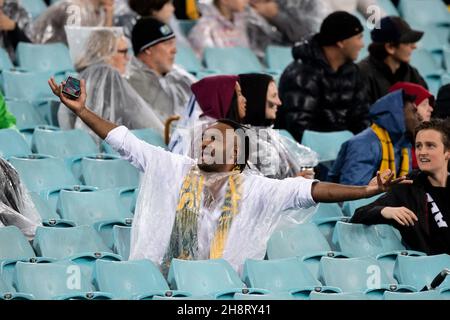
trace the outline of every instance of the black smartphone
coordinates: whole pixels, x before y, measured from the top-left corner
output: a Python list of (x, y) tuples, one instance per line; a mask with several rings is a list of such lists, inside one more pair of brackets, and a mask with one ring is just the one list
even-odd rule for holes
[(73, 77), (69, 76), (65, 82), (65, 84), (63, 87), (62, 92), (72, 99), (77, 99), (80, 97), (81, 91), (80, 84), (80, 80)]

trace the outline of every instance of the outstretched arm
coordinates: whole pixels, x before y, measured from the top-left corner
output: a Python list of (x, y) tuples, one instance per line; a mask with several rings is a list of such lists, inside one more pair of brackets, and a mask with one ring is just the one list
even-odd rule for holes
[(393, 179), (393, 173), (389, 170), (382, 173), (378, 172), (376, 177), (366, 186), (349, 186), (337, 184), (319, 182), (312, 185), (312, 197), (316, 203), (321, 202), (329, 203), (336, 202), (349, 201), (372, 197), (376, 195), (387, 191), (394, 185), (402, 183), (402, 184), (407, 183), (409, 184), (413, 182), (403, 177), (397, 179)]
[(106, 138), (109, 132), (118, 126), (102, 118), (93, 112), (85, 105), (87, 96), (86, 95), (86, 85), (85, 80), (81, 80), (81, 94), (79, 98), (75, 100), (70, 99), (62, 93), (62, 88), (64, 84), (58, 85), (52, 77), (48, 82), (54, 94), (59, 98), (62, 103), (72, 111), (94, 132), (102, 139)]

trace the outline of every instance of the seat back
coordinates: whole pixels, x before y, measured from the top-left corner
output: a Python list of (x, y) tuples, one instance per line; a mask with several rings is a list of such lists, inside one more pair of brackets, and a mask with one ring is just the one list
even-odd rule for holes
[(17, 227), (13, 226), (0, 227), (0, 260), (13, 260), (28, 259), (36, 256), (31, 246), (28, 241), (23, 234)]
[(65, 186), (77, 185), (79, 183), (65, 165), (62, 159), (41, 157), (39, 156), (31, 156), (29, 157), (14, 157), (10, 159), (11, 164), (15, 167), (24, 183), (28, 188), (29, 191), (36, 192), (40, 192), (51, 189), (56, 189)]
[(18, 65), (24, 70), (31, 72), (49, 71), (58, 72), (73, 71), (74, 67), (70, 55), (69, 49), (64, 43), (36, 44), (20, 42), (16, 48)]
[(263, 72), (264, 69), (256, 56), (249, 48), (239, 47), (216, 48), (210, 47), (205, 49), (204, 56), (205, 63), (208, 69), (217, 71), (217, 72), (225, 74), (236, 74), (252, 72)]
[(113, 253), (103, 242), (101, 238), (92, 227), (88, 226), (78, 226), (80, 227), (65, 228), (38, 227), (36, 233), (33, 243), (35, 249), (39, 256), (60, 259), (67, 259), (80, 254), (93, 253)]
[(354, 136), (350, 131), (328, 132), (320, 132), (305, 130), (302, 139), (302, 144), (310, 148), (315, 151), (319, 154), (319, 161), (322, 162), (332, 161), (336, 159), (342, 144)]
[(159, 269), (149, 260), (127, 261), (115, 262), (111, 261), (97, 260), (95, 265), (94, 274), (94, 281), (100, 291), (112, 293), (116, 298), (126, 299), (130, 299), (134, 296), (141, 294), (147, 294), (153, 291), (168, 291), (169, 287)]
[(27, 143), (25, 139), (20, 133), (15, 130), (11, 129), (0, 129), (0, 157), (4, 158), (8, 158), (12, 156), (25, 156), (31, 154), (31, 148)]
[(44, 118), (38, 111), (30, 102), (24, 101), (17, 101), (11, 100), (6, 102), (9, 110), (16, 118), (16, 125), (18, 129), (28, 129), (33, 128), (37, 126), (49, 124), (44, 120)]
[(194, 296), (202, 296), (215, 293), (220, 291), (246, 287), (240, 279), (238, 275), (228, 263), (222, 259), (200, 261), (202, 260), (193, 261), (173, 259), (170, 268), (168, 278), (168, 282), (171, 288), (190, 292)]
[(376, 225), (368, 226), (360, 224), (353, 224), (341, 222), (337, 222), (333, 236), (333, 241), (339, 250), (353, 257), (374, 256), (374, 257), (379, 254), (395, 251), (406, 250), (392, 227), (388, 225)]
[(16, 99), (30, 101), (54, 99), (53, 93), (47, 83), (48, 80), (54, 73), (46, 71), (40, 72), (27, 72), (7, 71), (3, 72), (4, 89), (5, 97), (10, 100)]
[(244, 268), (244, 281), (249, 287), (256, 288), (266, 289), (272, 292), (288, 292), (292, 290), (307, 287), (321, 286), (319, 281), (313, 277), (306, 266), (296, 258), (288, 258), (290, 259), (272, 260), (246, 260)]
[(131, 227), (127, 227), (116, 225), (113, 228), (113, 245), (115, 252), (121, 256), (124, 260), (128, 260), (130, 253), (131, 231)]
[[(450, 269), (450, 256), (445, 254), (440, 255), (415, 257), (409, 256), (398, 256), (394, 268), (394, 276), (400, 284), (410, 285), (414, 287), (418, 290), (420, 290), (426, 286), (431, 284), (434, 278), (444, 269)], [(442, 288), (450, 286), (450, 277), (447, 277), (445, 281), (439, 287)]]
[(204, 69), (201, 63), (195, 54), (192, 48), (181, 44), (177, 44), (177, 53), (175, 57), (175, 63), (181, 66), (187, 71), (196, 74)]
[(265, 56), (267, 65), (271, 71), (275, 71), (281, 74), (285, 69), (293, 60), (292, 51), (292, 47), (286, 47), (270, 45), (266, 49), (266, 54)]
[(35, 19), (40, 15), (46, 10), (47, 10), (47, 6), (43, 0), (21, 0), (20, 3), (23, 8), (31, 15), (33, 19)]

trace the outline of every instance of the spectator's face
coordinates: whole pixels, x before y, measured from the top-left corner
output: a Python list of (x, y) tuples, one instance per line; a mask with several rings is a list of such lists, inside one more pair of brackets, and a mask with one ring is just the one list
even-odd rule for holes
[(177, 50), (176, 49), (176, 39), (172, 37), (172, 39), (159, 43), (149, 48), (150, 58), (152, 64), (151, 68), (161, 75), (164, 75), (172, 70)]
[(421, 120), (420, 116), (417, 111), (417, 108), (415, 104), (410, 102), (406, 102), (404, 106), (404, 115), (406, 131), (411, 134), (413, 133), (416, 127), (420, 124)]
[(278, 91), (276, 85), (274, 81), (271, 81), (268, 87), (266, 102), (266, 110), (265, 108), (266, 119), (271, 120), (275, 120), (276, 118), (277, 113), (278, 109), (281, 105), (282, 104), (278, 95)]
[(110, 57), (108, 63), (112, 66), (119, 71), (120, 74), (125, 74), (128, 62), (129, 62), (128, 49), (129, 51), (128, 44), (128, 43), (125, 38), (121, 38), (118, 40), (118, 44), (117, 49), (115, 54)]
[(420, 170), (430, 174), (441, 172), (443, 170), (447, 170), (448, 166), (448, 162), (450, 157), (450, 150), (445, 150), (442, 133), (432, 129), (428, 129), (426, 130), (422, 130), (417, 133), (415, 145), (417, 150), (415, 150), (418, 163)]
[(152, 16), (157, 19), (167, 24), (169, 23), (174, 13), (175, 9), (172, 1), (168, 1), (159, 11), (156, 11), (152, 12)]
[(237, 96), (238, 112), (239, 117), (240, 119), (244, 119), (246, 115), (246, 104), (247, 100), (246, 99), (242, 93), (241, 88), (239, 82), (236, 82), (235, 88), (235, 92)]
[(341, 49), (344, 56), (348, 61), (356, 61), (358, 58), (360, 51), (364, 48), (364, 44), (363, 33), (358, 34), (352, 37), (339, 42), (338, 41), (338, 45)]
[(426, 99), (423, 101), (418, 105), (417, 106), (417, 112), (421, 119), (421, 121), (430, 121), (432, 115), (433, 109), (429, 102), (429, 99)]
[(238, 158), (239, 141), (240, 141), (233, 128), (228, 125), (221, 123), (217, 123), (204, 130), (202, 138), (201, 155), (199, 159), (198, 165), (201, 170), (208, 172), (229, 172), (234, 168)]
[(415, 43), (409, 43), (407, 44), (401, 44), (400, 43), (398, 47), (391, 46), (387, 48), (388, 53), (391, 54), (394, 59), (400, 62), (407, 63), (409, 63), (413, 52), (417, 47)]
[(227, 8), (233, 12), (243, 12), (247, 6), (249, 2), (249, 0), (222, 0), (222, 2)]

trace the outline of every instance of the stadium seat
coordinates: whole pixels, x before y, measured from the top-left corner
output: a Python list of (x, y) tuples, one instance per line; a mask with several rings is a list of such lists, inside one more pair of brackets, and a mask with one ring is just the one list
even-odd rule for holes
[(57, 206), (57, 211), (62, 218), (67, 220), (74, 221), (77, 226), (88, 225), (93, 226), (101, 236), (105, 244), (112, 249), (113, 246), (113, 239), (112, 230), (114, 225), (131, 226), (132, 220), (132, 214), (128, 209), (124, 207), (116, 190), (75, 191), (71, 190), (61, 190)]
[(398, 7), (400, 12), (405, 20), (412, 24), (419, 25), (443, 25), (450, 26), (450, 14), (447, 8), (442, 0), (400, 0)]
[(62, 228), (38, 227), (33, 243), (36, 252), (39, 256), (57, 259), (71, 260), (80, 264), (92, 262), (98, 259), (115, 260), (120, 261), (121, 257), (113, 253), (103, 242), (101, 238), (92, 227), (88, 226), (79, 226), (81, 227)]
[(315, 151), (319, 154), (319, 162), (326, 162), (333, 161), (336, 159), (342, 144), (354, 136), (350, 131), (328, 132), (318, 132), (307, 130), (305, 130), (302, 139), (302, 144), (310, 148)]
[(81, 161), (81, 172), (82, 180), (85, 185), (94, 186), (100, 188), (128, 188), (130, 187), (134, 188), (139, 185), (139, 174), (138, 170), (126, 161), (117, 157), (110, 155), (99, 155), (95, 157), (90, 156), (84, 157)]
[(17, 293), (13, 287), (13, 286), (7, 283), (1, 278), (0, 279), (0, 301), (3, 300), (29, 300), (33, 299), (33, 295), (27, 294)]
[(131, 227), (126, 227), (118, 225), (114, 225), (113, 228), (113, 248), (116, 253), (120, 255), (123, 259), (124, 260), (128, 260), (129, 258), (130, 253), (131, 231)]
[(70, 55), (69, 49), (64, 43), (35, 44), (20, 42), (17, 47), (16, 52), (18, 65), (23, 70), (29, 72), (51, 71), (55, 74), (61, 74), (65, 75), (65, 73), (74, 71), (74, 67)]
[(36, 208), (39, 213), (42, 220), (43, 225), (51, 227), (71, 227), (75, 226), (75, 222), (67, 220), (61, 218), (45, 199), (38, 194), (34, 192), (30, 192), (30, 196)]
[(341, 288), (343, 292), (363, 292), (367, 294), (372, 298), (377, 299), (381, 299), (384, 291), (414, 292), (416, 290), (413, 287), (401, 285), (392, 282), (379, 263), (374, 258), (368, 257), (361, 258), (339, 259), (323, 257), (320, 264), (320, 281), (325, 285)]
[(32, 103), (25, 101), (17, 101), (11, 100), (6, 102), (8, 110), (16, 117), (16, 125), (19, 130), (33, 129), (37, 126), (42, 126), (48, 124), (44, 118), (32, 104)]
[(10, 58), (6, 50), (2, 47), (0, 49), (0, 71), (9, 70), (13, 69), (14, 67), (13, 63), (12, 63)]
[(27, 143), (25, 139), (20, 133), (13, 129), (0, 129), (0, 157), (7, 159), (13, 156), (26, 156), (31, 154), (31, 148)]
[(47, 10), (47, 6), (43, 0), (21, 0), (20, 3), (23, 8), (31, 15), (33, 19), (35, 19), (46, 10)]
[(422, 256), (426, 254), (417, 251), (407, 250), (393, 227), (388, 225), (376, 225), (368, 226), (360, 224), (354, 224), (339, 222), (336, 225), (333, 236), (333, 242), (338, 250), (350, 257), (360, 257), (371, 256), (376, 258), (388, 275), (393, 279), (394, 266), (398, 255)]
[(288, 47), (283, 47), (279, 46), (269, 45), (266, 49), (265, 57), (268, 68), (272, 71), (281, 74), (285, 69), (293, 60), (292, 52), (292, 48)]
[(345, 201), (343, 205), (342, 210), (345, 216), (352, 217), (356, 210), (361, 207), (365, 206), (373, 202), (379, 198), (382, 194), (378, 195), (377, 195), (370, 198), (363, 199), (351, 201)]
[(377, 4), (385, 11), (388, 16), (398, 16), (400, 15), (397, 9), (391, 0), (377, 0)]
[(36, 192), (40, 192), (58, 189), (68, 186), (78, 185), (79, 183), (66, 167), (62, 159), (35, 155), (33, 155), (26, 157), (13, 157), (9, 160), (19, 173), (22, 181), (28, 188), (29, 191)]
[(338, 288), (322, 287), (321, 283), (313, 276), (305, 265), (297, 258), (290, 258), (278, 260), (253, 260), (249, 259), (245, 262), (243, 278), (245, 283), (252, 288), (258, 288), (265, 289), (273, 293), (285, 295), (286, 299), (307, 299), (312, 291), (327, 292), (341, 292)]
[(329, 244), (317, 226), (309, 223), (299, 224), (292, 227), (284, 228), (274, 232), (270, 238), (267, 245), (267, 255), (270, 260), (294, 257), (299, 257), (305, 264), (313, 275), (317, 278), (318, 274), (320, 260), (323, 256), (338, 257), (345, 257), (339, 252), (333, 252), (331, 249)]
[(3, 71), (4, 90), (5, 98), (9, 100), (43, 101), (44, 100), (55, 100), (55, 99), (47, 82), (49, 78), (53, 75), (51, 72), (43, 71), (45, 72), (29, 72), (7, 71)]
[(336, 203), (319, 203), (319, 204), (312, 217), (312, 221), (315, 222), (319, 222), (324, 221), (328, 219), (338, 218), (342, 218), (344, 216), (341, 207)]
[(191, 47), (178, 43), (177, 46), (177, 53), (175, 57), (175, 62), (176, 64), (181, 66), (182, 67), (187, 71), (195, 75), (200, 72), (205, 70), (204, 69), (204, 68)]
[[(447, 268), (450, 269), (450, 256), (445, 254), (440, 255), (415, 257), (405, 256), (399, 256), (395, 264), (394, 275), (398, 282), (405, 285), (409, 285), (414, 287), (418, 290), (422, 290), (426, 286), (430, 285), (435, 277), (442, 271)], [(450, 277), (447, 277), (445, 281), (438, 288), (445, 288), (450, 287)]]
[(238, 275), (229, 264), (229, 263), (222, 259), (210, 260), (196, 260), (198, 261), (173, 259), (170, 268), (168, 276), (168, 282), (171, 288), (192, 293), (193, 298), (225, 299), (233, 299), (234, 293), (243, 293), (247, 294), (258, 293), (269, 293), (264, 290), (248, 289), (240, 279)]
[(178, 23), (181, 30), (185, 36), (189, 36), (188, 35), (191, 30), (195, 25), (197, 22), (197, 20), (179, 19), (178, 18)]
[(290, 132), (284, 129), (279, 129), (278, 132), (279, 130), (279, 134), (290, 139), (294, 141), (296, 141), (295, 139)]
[(166, 281), (158, 268), (150, 260), (142, 260), (117, 262), (97, 260), (94, 271), (94, 282), (99, 290), (113, 294), (114, 298), (132, 300), (147, 300), (151, 299), (155, 296), (172, 297), (174, 298), (187, 297), (191, 294), (186, 292), (176, 291), (171, 291)]
[(204, 50), (204, 58), (206, 66), (208, 69), (216, 71), (217, 73), (230, 74), (236, 74), (254, 72), (264, 72), (264, 69), (256, 56), (249, 48), (239, 47), (215, 48), (209, 47)]
[(329, 293), (315, 292), (311, 292), (310, 296), (310, 300), (350, 300), (348, 301), (355, 300), (369, 300), (369, 296), (361, 292), (349, 293)]
[[(68, 191), (87, 192), (97, 190), (97, 188), (88, 186), (78, 185), (74, 185), (72, 186), (65, 186), (41, 192), (40, 194), (49, 206), (52, 211), (53, 212), (57, 212), (57, 204), (61, 191), (65, 190)], [(74, 223), (73, 220), (72, 223)]]
[(80, 266), (70, 263), (54, 263), (38, 264), (18, 262), (16, 266), (16, 272), (15, 285), (18, 291), (31, 294), (38, 300), (51, 300), (49, 299), (66, 300), (72, 299), (79, 300), (87, 300), (110, 299), (113, 297), (108, 293), (96, 292), (90, 280), (82, 271)]
[(53, 129), (45, 127), (37, 127), (34, 131), (32, 141), (32, 148), (36, 153), (54, 156), (60, 158), (65, 158), (95, 154), (99, 153), (99, 148), (92, 138), (86, 131), (78, 129), (65, 131), (57, 129)]
[(386, 291), (384, 294), (384, 300), (439, 300), (441, 299), (439, 291), (433, 290), (421, 292), (408, 293), (394, 292)]
[(124, 188), (119, 190), (120, 198), (124, 206), (134, 213), (136, 205), (139, 190), (140, 189), (131, 187), (132, 188)]

